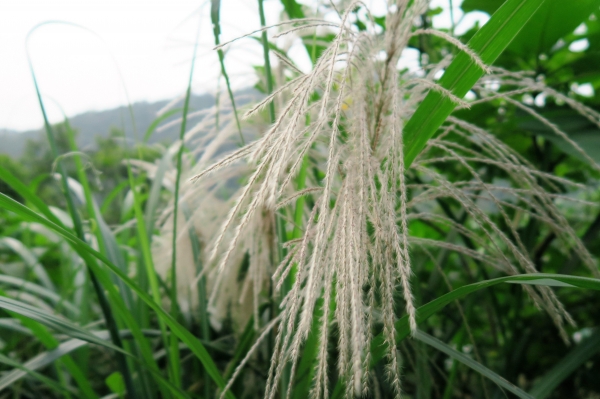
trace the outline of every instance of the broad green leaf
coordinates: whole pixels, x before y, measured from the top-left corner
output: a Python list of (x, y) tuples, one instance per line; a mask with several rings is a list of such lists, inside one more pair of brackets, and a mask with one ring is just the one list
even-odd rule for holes
[(117, 371), (112, 373), (105, 379), (106, 385), (110, 388), (112, 392), (116, 394), (120, 397), (123, 397), (126, 391), (124, 380), (122, 374)]
[(296, 0), (280, 0), (284, 7), (286, 13), (290, 19), (295, 19), (304, 18), (305, 16), (303, 12), (302, 7)]
[(460, 352), (434, 337), (424, 332), (419, 330), (414, 338), (446, 354), (452, 358), (464, 364), (492, 381), (501, 387), (509, 391), (523, 399), (534, 399), (534, 396), (530, 395), (483, 365)]
[[(477, 53), (485, 64), (492, 64), (544, 2), (544, 0), (507, 0), (494, 14), (490, 20), (478, 31), (468, 43), (469, 47)], [(404, 129), (405, 162), (407, 167), (411, 164), (437, 130), (455, 108), (455, 104), (449, 99), (436, 91), (430, 91), (406, 125)], [(447, 69), (438, 83), (450, 91), (459, 98), (463, 98), (476, 82), (485, 73), (466, 53), (460, 52)]]
[[(536, 17), (528, 21), (523, 28), (522, 32), (518, 34), (508, 48), (509, 51), (528, 57), (548, 52), (559, 39), (570, 33), (592, 13), (600, 7), (600, 0), (582, 0), (572, 1), (552, 0), (544, 3), (537, 12)], [(466, 12), (477, 10), (493, 14), (503, 2), (502, 0), (465, 0), (460, 7)]]
[[(600, 164), (600, 129), (587, 119), (571, 109), (552, 109), (539, 112), (544, 117), (559, 128), (597, 163)], [(572, 144), (563, 138), (559, 136), (547, 126), (537, 119), (521, 110), (517, 110), (515, 121), (518, 127), (527, 132), (545, 137), (553, 143), (560, 150), (576, 158), (586, 161)]]

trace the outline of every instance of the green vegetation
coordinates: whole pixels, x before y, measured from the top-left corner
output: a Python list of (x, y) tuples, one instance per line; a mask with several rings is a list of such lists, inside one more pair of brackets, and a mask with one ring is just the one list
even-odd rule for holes
[[(600, 132), (600, 0), (566, 2), (547, 0), (463, 0), (461, 10), (489, 12), (491, 20), (458, 36), (452, 13), (450, 29), (432, 30), (432, 18), (442, 12), (422, 0), (399, 1), (384, 15), (372, 15), (363, 3), (323, 2), (318, 7), (282, 0), (281, 24), (229, 43), (221, 42), (220, 1), (211, 3), (211, 19), (224, 90), (199, 114), (192, 112), (193, 63), (184, 101), (156, 118), (136, 140), (116, 128), (97, 140), (92, 150), (77, 147), (77, 133), (68, 122), (45, 126), (47, 141), (29, 141), (21, 157), (0, 156), (0, 398), (288, 398), (395, 397), (412, 398), (600, 398), (600, 390)], [(227, 50), (244, 40), (260, 45), (265, 64), (255, 66), (262, 100), (255, 104), (229, 86)], [(278, 35), (300, 39), (313, 70), (303, 74)], [(178, 131), (179, 139), (164, 145), (147, 144), (156, 127), (165, 124)], [(402, 51), (418, 53), (419, 70), (400, 68)], [(264, 27), (263, 0), (255, 2)]]

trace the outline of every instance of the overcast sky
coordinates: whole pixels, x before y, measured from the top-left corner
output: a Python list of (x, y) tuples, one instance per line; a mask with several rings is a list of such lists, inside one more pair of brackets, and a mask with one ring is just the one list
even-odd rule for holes
[[(195, 92), (214, 92), (217, 88), (218, 66), (210, 23), (210, 5), (208, 1), (196, 0), (1, 0), (0, 5), (0, 128), (22, 130), (38, 128), (43, 124), (27, 62), (26, 39), (28, 32), (37, 25), (46, 21), (66, 21), (80, 25), (94, 32), (62, 24), (46, 24), (36, 29), (30, 36), (29, 49), (39, 84), (47, 104), (52, 122), (61, 121), (63, 110), (69, 117), (85, 111), (111, 108), (127, 102), (119, 71), (131, 102), (168, 99), (183, 93), (186, 87), (195, 36), (200, 25), (200, 45), (195, 72), (194, 87)], [(222, 0), (222, 41), (227, 40), (256, 29), (259, 25), (257, 0)], [(256, 41), (247, 40), (238, 42), (227, 55), (227, 67), (235, 87), (240, 88), (253, 83), (253, 65), (262, 64), (261, 49)], [(282, 9), (280, 0), (265, 0), (265, 6), (268, 24), (276, 21)], [(448, 11), (434, 21), (439, 26), (449, 25)], [(383, 0), (369, 0), (375, 12), (382, 12)], [(465, 29), (474, 19), (485, 20), (485, 15), (475, 15), (462, 24)], [(455, 18), (460, 18), (460, 0), (454, 0)], [(449, 0), (433, 0), (434, 4), (447, 7)], [(303, 56), (297, 45), (296, 58), (301, 65)], [(411, 63), (409, 54), (406, 62)]]

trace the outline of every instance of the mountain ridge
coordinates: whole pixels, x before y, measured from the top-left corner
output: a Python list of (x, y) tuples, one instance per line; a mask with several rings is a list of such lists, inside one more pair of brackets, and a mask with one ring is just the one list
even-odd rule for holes
[[(125, 132), (126, 137), (135, 137), (140, 140), (157, 116), (158, 112), (173, 100), (162, 100), (154, 102), (141, 101), (132, 104), (130, 109), (133, 113), (135, 122), (135, 130), (130, 114), (129, 106), (121, 106), (106, 110), (96, 111), (88, 111), (69, 118), (69, 123), (77, 132), (77, 146), (83, 150), (94, 149), (97, 137), (107, 137), (112, 129), (118, 129)], [(0, 154), (6, 154), (16, 159), (22, 156), (28, 140), (45, 140), (45, 132), (43, 128), (24, 131), (18, 131), (10, 129), (0, 129)], [(205, 109), (215, 104), (215, 97), (209, 93), (200, 95), (191, 95), (189, 107), (189, 113)], [(172, 141), (178, 140), (180, 127), (176, 124), (150, 136), (149, 143)], [(235, 93), (236, 97), (252, 98), (263, 96), (253, 88), (248, 88)], [(180, 117), (175, 115), (162, 122), (165, 123)], [(240, 105), (246, 101), (240, 101)], [(179, 102), (183, 102), (183, 98)]]

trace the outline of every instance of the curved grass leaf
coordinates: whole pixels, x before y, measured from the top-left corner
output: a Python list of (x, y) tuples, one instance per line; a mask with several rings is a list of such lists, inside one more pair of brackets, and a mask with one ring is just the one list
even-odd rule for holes
[[(474, 292), (500, 284), (505, 283), (532, 284), (551, 286), (557, 285), (580, 288), (589, 289), (600, 291), (600, 279), (554, 274), (546, 274), (539, 273), (535, 274), (528, 274), (503, 277), (479, 282), (461, 287), (441, 296), (417, 309), (417, 323), (422, 323), (434, 314), (442, 310), (445, 306)], [(374, 365), (383, 359), (388, 349), (381, 334), (375, 337), (371, 343), (372, 363)], [(398, 343), (410, 335), (410, 330), (408, 316), (405, 316), (396, 322), (396, 340)], [(342, 382), (338, 382), (332, 394), (332, 399), (338, 398), (343, 392), (343, 386)]]
[(0, 237), (0, 246), (8, 248), (20, 256), (29, 269), (30, 268), (42, 285), (47, 289), (51, 291), (56, 291), (56, 288), (49, 277), (45, 270), (39, 262), (37, 256), (18, 240), (11, 237)]
[(21, 370), (27, 374), (41, 381), (44, 385), (49, 387), (65, 397), (70, 397), (71, 392), (61, 384), (52, 379), (34, 371), (30, 370), (24, 366), (17, 362), (2, 354), (0, 354), (0, 362), (7, 365)]
[[(498, 57), (535, 13), (545, 0), (507, 0), (493, 15), (489, 21), (478, 31), (468, 43), (469, 47), (476, 52), (484, 63), (491, 65)], [(456, 106), (450, 99), (435, 91), (430, 91), (406, 125), (404, 129), (404, 146), (406, 168), (410, 165)], [(484, 72), (466, 53), (460, 52), (447, 69), (439, 82), (441, 86), (450, 91), (459, 98), (463, 98), (478, 80), (483, 76)]]
[[(51, 229), (69, 241), (76, 248), (82, 252), (99, 260), (103, 263), (132, 289), (138, 296), (142, 300), (151, 308), (155, 311), (160, 320), (163, 321), (180, 340), (185, 343), (201, 362), (215, 383), (221, 388), (225, 388), (225, 383), (217, 367), (201, 342), (189, 331), (180, 324), (166, 312), (162, 308), (159, 303), (155, 302), (147, 293), (142, 290), (124, 273), (105, 256), (92, 248), (69, 231), (58, 225), (42, 217), (30, 209), (0, 192), (0, 206), (19, 215), (24, 219), (40, 223)], [(90, 266), (98, 271), (102, 270), (96, 263)], [(230, 399), (234, 399), (234, 395), (229, 392), (225, 395)], [(111, 284), (106, 281), (106, 285)]]
[(168, 110), (168, 111), (158, 117), (150, 124), (145, 133), (143, 139), (143, 143), (147, 143), (151, 136), (154, 132), (160, 123), (164, 121), (170, 117), (182, 111), (183, 110), (179, 108), (175, 108), (175, 109)]
[[(54, 349), (49, 351), (40, 353), (25, 363), (17, 367), (15, 362), (12, 366), (16, 368), (3, 375), (0, 379), (0, 391), (8, 387), (15, 382), (29, 374), (35, 374), (37, 370), (47, 366), (76, 350), (89, 344), (90, 343), (79, 339), (72, 339), (62, 343)], [(188, 399), (189, 396), (166, 380), (160, 373), (154, 370), (149, 370), (157, 380), (173, 394), (178, 398), (183, 399)], [(109, 339), (109, 331), (95, 331), (93, 335), (105, 340)], [(123, 329), (120, 333), (122, 338), (132, 337), (131, 332)], [(160, 331), (145, 331), (145, 333), (155, 336), (160, 336)]]
[(50, 301), (55, 305), (60, 306), (64, 306), (70, 313), (76, 317), (79, 315), (79, 310), (76, 306), (60, 297), (57, 293), (39, 285), (27, 281), (16, 277), (4, 275), (0, 275), (0, 284), (12, 285), (17, 287), (21, 290), (27, 291), (39, 297)]
[(121, 353), (128, 354), (124, 350), (94, 335), (80, 327), (66, 320), (50, 314), (46, 311), (7, 297), (0, 296), (0, 308), (12, 312), (16, 313), (36, 321), (52, 329), (63, 333), (69, 336), (112, 349)]
[(569, 353), (534, 385), (530, 392), (531, 395), (537, 399), (544, 399), (548, 397), (559, 384), (567, 378), (579, 367), (600, 351), (600, 333), (597, 330), (593, 335), (582, 342)]
[[(458, 288), (418, 308), (417, 313), (417, 322), (420, 323), (441, 310), (446, 306), (454, 301), (479, 290), (497, 285), (503, 283), (534, 284), (548, 286), (555, 286), (560, 283), (564, 286), (574, 287), (597, 290), (600, 291), (600, 279), (563, 275), (538, 273), (536, 274), (530, 274), (510, 276), (483, 281)], [(398, 342), (410, 335), (410, 329), (408, 323), (408, 318), (405, 316), (396, 323), (397, 335)], [(382, 336), (378, 336), (374, 341), (372, 346), (375, 350), (374, 355), (374, 359), (381, 360), (383, 352), (378, 346), (383, 344)]]
[[(74, 251), (89, 265), (96, 270), (99, 278), (103, 283), (104, 288), (108, 291), (115, 311), (121, 319), (133, 333), (135, 337), (135, 341), (140, 347), (140, 351), (149, 368), (155, 371), (159, 369), (152, 355), (152, 351), (148, 341), (144, 338), (141, 330), (135, 318), (131, 317), (131, 313), (125, 304), (121, 295), (108, 275), (106, 270), (98, 267), (93, 256), (86, 251), (87, 245), (78, 245), (77, 241), (68, 241)], [(37, 196), (8, 170), (0, 166), (0, 177), (24, 199), (35, 206), (47, 219), (42, 218), (27, 207), (23, 207), (30, 214), (34, 215), (42, 221), (39, 225), (43, 226), (56, 233), (60, 236), (62, 234), (57, 232), (57, 228), (74, 237), (69, 230), (70, 226), (54, 212)], [(55, 209), (59, 213), (63, 211)], [(80, 240), (78, 244), (83, 244)]]
[(434, 337), (422, 331), (418, 330), (414, 338), (446, 354), (452, 358), (460, 362), (481, 374), (501, 387), (511, 392), (520, 398), (525, 399), (534, 399), (534, 397), (516, 386), (481, 364)]

